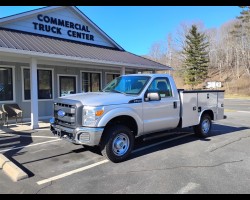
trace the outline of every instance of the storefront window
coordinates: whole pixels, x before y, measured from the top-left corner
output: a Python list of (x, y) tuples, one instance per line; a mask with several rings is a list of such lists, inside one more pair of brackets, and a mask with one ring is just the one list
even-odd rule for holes
[(0, 65), (0, 102), (3, 101), (12, 101), (13, 99), (13, 79), (12, 68), (6, 67), (1, 67)]
[(38, 99), (52, 99), (52, 71), (50, 70), (38, 70)]
[(23, 76), (24, 86), (24, 98), (25, 100), (29, 100), (31, 99), (30, 94), (30, 70), (28, 69), (23, 69), (23, 74), (24, 78)]
[(107, 73), (106, 76), (106, 84), (107, 84), (113, 80), (117, 77), (121, 76), (119, 75), (121, 74), (117, 74)]
[(100, 80), (101, 74), (99, 73), (93, 73), (87, 72), (83, 72), (82, 75), (82, 91), (85, 92), (96, 92), (101, 90), (101, 78)]
[[(38, 69), (37, 71), (38, 81), (38, 99), (51, 99), (53, 98), (52, 91), (52, 70), (46, 70)], [(30, 69), (24, 69), (23, 72), (24, 80), (23, 78), (24, 84), (24, 98), (25, 100), (29, 100), (31, 99), (30, 86)]]

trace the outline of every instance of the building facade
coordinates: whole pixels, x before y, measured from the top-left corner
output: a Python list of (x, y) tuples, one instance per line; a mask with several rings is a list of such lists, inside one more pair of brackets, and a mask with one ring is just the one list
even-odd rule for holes
[(0, 19), (0, 105), (10, 103), (16, 103), (22, 108), (24, 120), (30, 120), (33, 129), (38, 128), (38, 120), (48, 118), (53, 115), (53, 102), (56, 98), (70, 94), (86, 92), (93, 92), (101, 90), (107, 83), (116, 77), (124, 74), (137, 73), (142, 71), (168, 70), (172, 68), (136, 55), (126, 51), (103, 31), (76, 7), (72, 6), (50, 6), (39, 9), (6, 17)]

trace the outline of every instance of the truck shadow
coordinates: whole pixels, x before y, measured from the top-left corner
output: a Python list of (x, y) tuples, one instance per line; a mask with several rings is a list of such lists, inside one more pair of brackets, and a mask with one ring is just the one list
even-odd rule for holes
[(24, 154), (28, 151), (22, 151), (25, 147), (33, 142), (31, 135), (31, 133), (23, 132), (15, 132), (11, 133), (1, 133), (0, 136), (0, 153), (7, 157), (8, 159), (21, 169), (28, 174), (29, 177), (31, 177), (35, 175), (29, 170), (19, 163), (14, 157), (20, 155)]
[(131, 156), (126, 160), (129, 160), (134, 159), (141, 156), (166, 149), (181, 145), (184, 145), (190, 142), (193, 142), (199, 140), (210, 142), (212, 137), (215, 137), (220, 135), (229, 134), (237, 134), (237, 132), (244, 130), (250, 130), (250, 127), (235, 127), (217, 124), (213, 124), (213, 125), (210, 136), (206, 138), (200, 138), (195, 135), (192, 128), (176, 129), (170, 131), (169, 130), (167, 135), (156, 139), (148, 140), (145, 141), (146, 138), (151, 136), (154, 135), (161, 135), (165, 131), (151, 134), (146, 137), (140, 137), (136, 139), (135, 146)]

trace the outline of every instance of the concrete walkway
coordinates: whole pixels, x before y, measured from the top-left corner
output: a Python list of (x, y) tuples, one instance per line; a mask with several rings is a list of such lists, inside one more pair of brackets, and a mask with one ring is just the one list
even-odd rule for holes
[[(23, 122), (22, 124), (20, 123), (12, 123), (8, 125), (8, 129), (6, 125), (0, 125), (0, 134), (3, 133), (21, 132), (27, 132), (32, 131), (31, 124), (30, 122)], [(49, 120), (45, 121), (39, 121), (39, 129), (45, 129), (50, 127), (50, 125), (47, 121)]]

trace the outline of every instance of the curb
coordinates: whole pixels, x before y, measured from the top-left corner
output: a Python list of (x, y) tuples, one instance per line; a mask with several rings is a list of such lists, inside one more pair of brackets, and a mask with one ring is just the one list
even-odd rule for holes
[(6, 174), (15, 182), (16, 182), (23, 179), (28, 178), (28, 175), (22, 170), (12, 162), (6, 157), (2, 154), (0, 154), (0, 169), (2, 169), (5, 173)]

